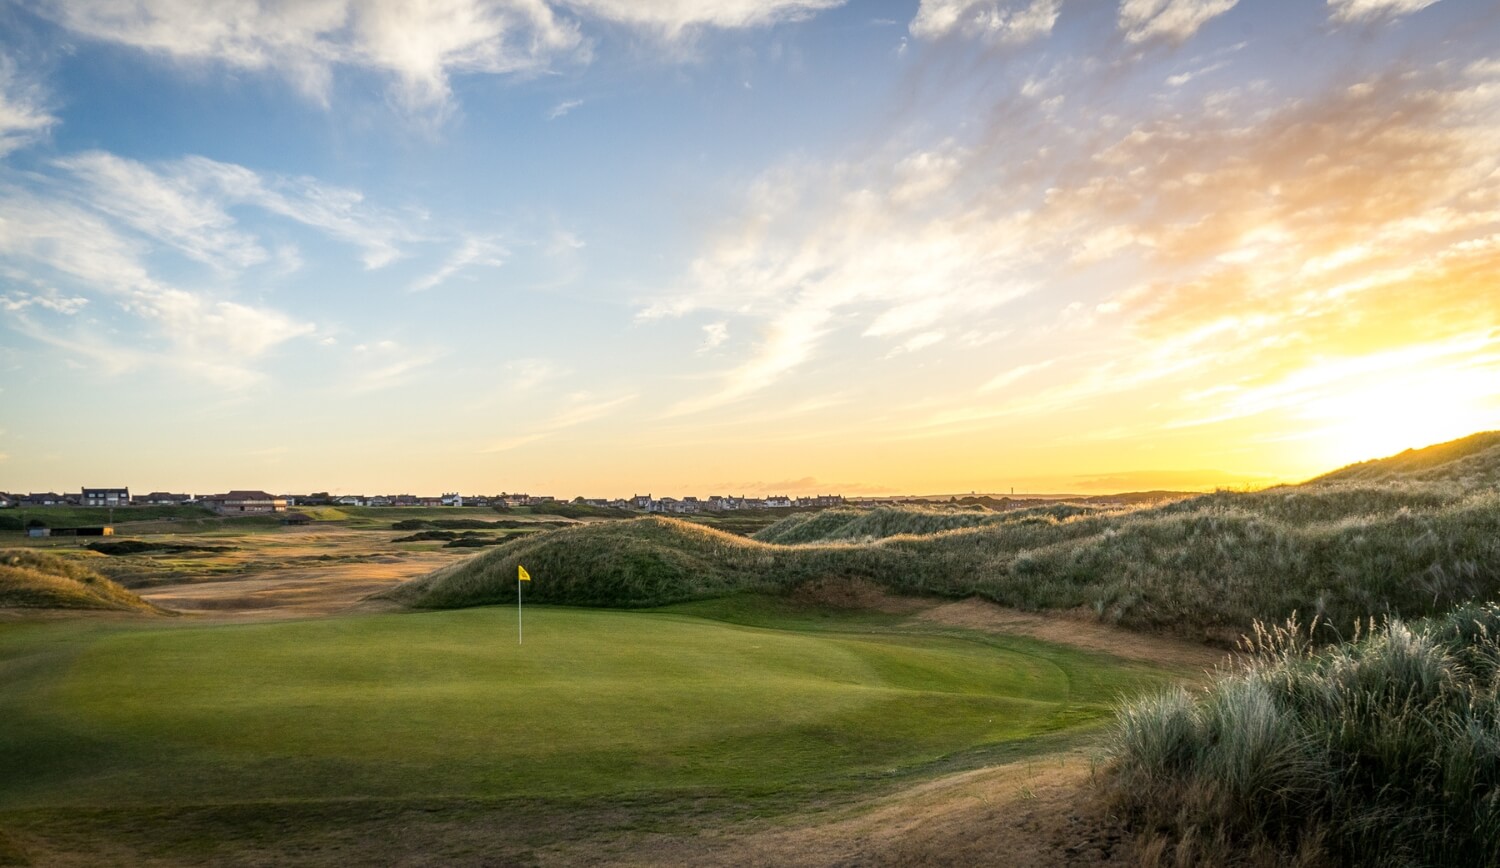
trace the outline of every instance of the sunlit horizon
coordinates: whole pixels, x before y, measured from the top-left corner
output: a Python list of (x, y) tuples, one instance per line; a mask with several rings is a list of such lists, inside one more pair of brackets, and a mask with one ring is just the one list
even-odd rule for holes
[(911, 0), (707, 0), (701, 3), (457, 0), (418, 14), (399, 2), (236, 5), (60, 0), (0, 11), (0, 492), (125, 485), (139, 491), (530, 492), (557, 496), (1064, 493), (1264, 487), (1500, 427), (1500, 11), (1482, 0), (1334, 0), (1300, 4), (1217, 0)]

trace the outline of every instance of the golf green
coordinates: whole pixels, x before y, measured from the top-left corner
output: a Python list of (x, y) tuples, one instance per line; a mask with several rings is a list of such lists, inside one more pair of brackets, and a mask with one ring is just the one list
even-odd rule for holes
[(73, 621), (0, 625), (0, 811), (52, 807), (143, 807), (244, 802), (446, 797), (607, 799), (615, 796), (717, 794), (739, 796), (842, 788), (970, 751), (1075, 727), (1105, 717), (1117, 696), (1157, 681), (1164, 674), (1145, 666), (1032, 641), (917, 632), (863, 622), (746, 626), (690, 615), (538, 607), (527, 611), (526, 644), (517, 645), (514, 609), (494, 608), (249, 624)]

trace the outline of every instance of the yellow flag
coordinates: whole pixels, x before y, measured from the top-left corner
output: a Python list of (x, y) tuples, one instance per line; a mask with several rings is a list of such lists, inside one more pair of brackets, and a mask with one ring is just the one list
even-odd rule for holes
[(527, 571), (523, 566), (518, 565), (518, 581), (530, 581), (531, 577)]

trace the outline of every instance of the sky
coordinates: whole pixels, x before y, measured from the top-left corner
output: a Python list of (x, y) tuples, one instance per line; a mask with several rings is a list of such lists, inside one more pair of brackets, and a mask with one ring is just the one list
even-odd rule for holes
[(980, 0), (299, 0), (0, 0), (0, 490), (23, 492), (127, 485), (137, 491), (527, 492), (557, 496), (1108, 491), (1263, 486), (1500, 426), (1500, 5), (1490, 0)]

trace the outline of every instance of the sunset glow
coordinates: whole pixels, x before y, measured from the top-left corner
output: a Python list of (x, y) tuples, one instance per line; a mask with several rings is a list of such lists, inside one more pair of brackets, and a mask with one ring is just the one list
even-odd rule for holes
[(453, 0), (417, 17), (406, 3), (196, 4), (90, 1), (13, 5), (0, 12), (0, 491), (59, 490), (106, 484), (165, 490), (530, 491), (553, 495), (1048, 492), (1261, 485), (1306, 478), (1347, 463), (1500, 427), (1500, 7), (1488, 0), (1253, 2), (1249, 0), (993, 0), (660, 2)]

